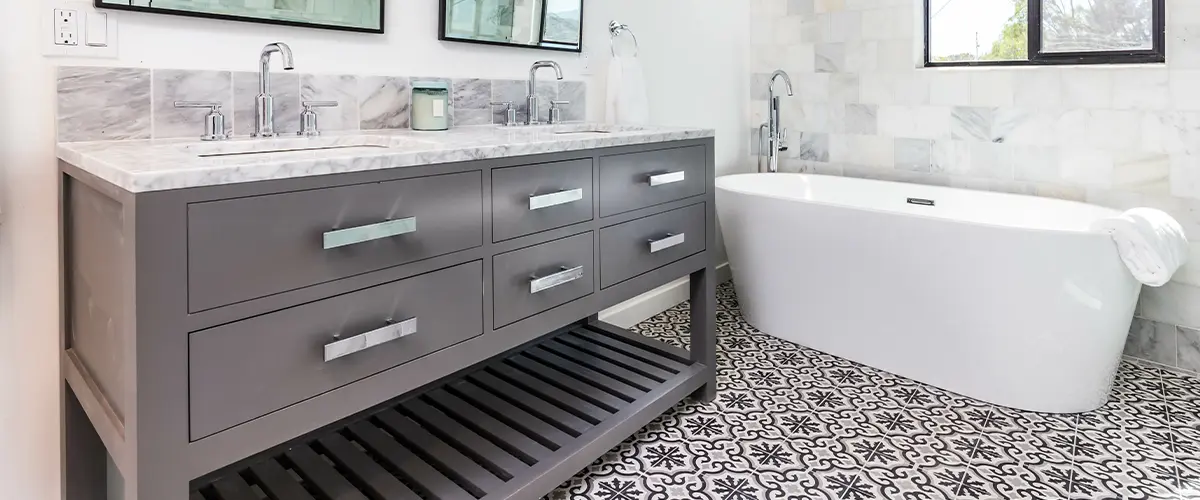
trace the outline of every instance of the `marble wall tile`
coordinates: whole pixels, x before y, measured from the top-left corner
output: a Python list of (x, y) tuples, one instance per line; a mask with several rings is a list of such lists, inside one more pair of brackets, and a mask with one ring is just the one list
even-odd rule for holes
[(1182, 154), (1169, 156), (1168, 166), (1169, 188), (1170, 193), (1175, 196), (1200, 200), (1200, 155)]
[(453, 92), (452, 99), (455, 111), (464, 110), (490, 110), (491, 94), (492, 85), (491, 80), (483, 79), (455, 79), (453, 82)]
[(74, 67), (63, 66), (58, 70), (57, 117), (58, 140), (63, 142), (96, 140), (147, 139), (152, 136), (151, 123), (152, 108), (151, 99), (151, 71), (147, 69)]
[[(525, 101), (527, 96), (527, 82), (516, 80), (494, 80), (492, 86), (492, 102), (512, 102), (517, 111), (517, 115), (518, 121), (522, 122), (526, 121), (528, 114), (526, 110), (527, 106)], [(498, 106), (493, 110), (494, 114), (494, 123), (501, 124), (505, 123), (506, 118), (504, 108)]]
[(815, 50), (815, 70), (819, 73), (835, 73), (840, 72), (845, 65), (845, 43), (824, 43), (816, 45)]
[(1164, 154), (1145, 152), (1134, 150), (1127, 150), (1114, 153), (1114, 165), (1112, 177), (1112, 186), (1117, 189), (1154, 194), (1167, 194), (1170, 190), (1171, 157)]
[(226, 117), (226, 125), (225, 134), (233, 134), (233, 117), (229, 115), (234, 112), (234, 104), (231, 72), (221, 71), (160, 70), (153, 70), (152, 110), (153, 114), (153, 137), (158, 138), (198, 138), (205, 132), (205, 117), (210, 111), (206, 108), (176, 108), (173, 104), (177, 101), (202, 101), (219, 103), (223, 106), (221, 111)]
[(931, 173), (937, 174), (941, 173), (964, 172), (969, 170), (971, 160), (969, 142), (944, 139), (931, 141)]
[(1113, 105), (1116, 109), (1135, 110), (1160, 110), (1168, 108), (1170, 94), (1168, 83), (1168, 73), (1166, 69), (1139, 68), (1135, 70), (1126, 68), (1113, 71)]
[(1013, 78), (1014, 94), (1014, 105), (1019, 108), (1034, 109), (1053, 109), (1063, 106), (1062, 85), (1062, 73), (1059, 69), (1050, 67), (1035, 71), (1028, 71), (1016, 73)]
[(1067, 108), (1111, 108), (1113, 101), (1113, 75), (1111, 70), (1101, 68), (1093, 69), (1081, 69), (1077, 68), (1070, 71), (1064, 71), (1061, 75), (1063, 106)]
[(997, 107), (1014, 106), (1014, 91), (1013, 73), (1005, 70), (989, 70), (971, 73), (970, 79), (971, 83), (971, 105), (978, 107)]
[(358, 90), (360, 130), (398, 129), (410, 127), (411, 86), (409, 78), (392, 76), (366, 76), (358, 78)]
[(982, 107), (956, 107), (951, 110), (951, 138), (957, 140), (991, 142), (993, 138), (992, 127), (995, 112), (994, 108)]
[(970, 98), (971, 94), (970, 77), (969, 73), (955, 72), (933, 73), (929, 78), (930, 88), (930, 103), (937, 105), (962, 106), (969, 106), (971, 102)]
[(586, 120), (587, 100), (587, 88), (585, 82), (575, 81), (564, 81), (559, 83), (558, 94), (558, 99), (570, 102), (563, 107), (562, 118), (565, 122), (581, 122)]
[(750, 79), (750, 96), (752, 101), (766, 101), (769, 97), (769, 91), (768, 87), (770, 80), (770, 73), (752, 73)]
[(856, 134), (876, 134), (878, 129), (878, 106), (867, 104), (847, 104), (844, 109), (844, 114), (842, 118), (842, 123), (841, 132)]
[(992, 120), (990, 132), (990, 136), (991, 142), (1002, 143), (1012, 142), (1008, 138), (1017, 130), (1021, 129), (1029, 119), (1031, 113), (1023, 109), (1013, 108), (998, 108), (992, 111)]
[(786, 12), (788, 16), (798, 16), (804, 18), (809, 18), (815, 14), (815, 0), (787, 0), (787, 10)]
[(1055, 183), (1063, 181), (1059, 171), (1059, 153), (1057, 148), (1049, 146), (1012, 145), (1013, 156), (1014, 178), (1018, 181)]
[(1063, 180), (1071, 183), (1101, 187), (1109, 187), (1112, 183), (1114, 164), (1114, 159), (1112, 153), (1099, 149), (1072, 147), (1060, 149), (1060, 158), (1059, 169)]
[(969, 167), (965, 174), (975, 177), (980, 177), (1003, 180), (1014, 180), (1012, 161), (1012, 147), (1004, 144), (976, 142), (970, 142), (969, 147), (970, 154)]
[(1182, 327), (1178, 327), (1177, 330), (1178, 357), (1177, 366), (1182, 369), (1194, 372), (1200, 372), (1200, 330)]
[(806, 132), (794, 134), (788, 138), (789, 148), (785, 153), (787, 157), (801, 160), (823, 162), (827, 162), (830, 160), (829, 141), (829, 135), (824, 133)]
[(1124, 354), (1133, 357), (1152, 361), (1170, 366), (1177, 366), (1178, 354), (1177, 342), (1178, 338), (1175, 326), (1135, 317), (1131, 325), (1124, 350)]
[(897, 169), (916, 172), (931, 172), (932, 140), (918, 139), (896, 138), (894, 149), (894, 165)]
[[(301, 112), (299, 75), (294, 72), (271, 73), (270, 91), (274, 100), (274, 131), (282, 136), (295, 134), (299, 129)], [(256, 99), (259, 92), (259, 74), (254, 72), (233, 72), (234, 103), (234, 134), (240, 136), (250, 136), (254, 131), (256, 119)]]
[(316, 108), (319, 130), (323, 131), (346, 130), (358, 130), (360, 125), (358, 98), (358, 77), (353, 75), (316, 75), (306, 74), (301, 76), (301, 101), (333, 101), (338, 103), (337, 108)]
[(1140, 303), (1141, 316), (1156, 321), (1192, 328), (1200, 328), (1200, 302), (1200, 287), (1171, 282), (1162, 287), (1144, 287)]
[(849, 73), (832, 73), (830, 80), (830, 84), (829, 101), (836, 103), (854, 103), (860, 101), (860, 81), (858, 75)]

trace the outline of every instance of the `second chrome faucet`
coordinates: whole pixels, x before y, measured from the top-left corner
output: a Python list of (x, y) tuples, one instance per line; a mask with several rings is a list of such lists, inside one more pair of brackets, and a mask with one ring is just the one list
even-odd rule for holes
[(274, 99), (270, 92), (270, 66), (272, 54), (279, 53), (281, 57), (284, 70), (294, 70), (294, 61), (292, 51), (287, 44), (279, 42), (266, 45), (260, 54), (259, 69), (259, 93), (256, 99), (256, 122), (253, 137), (266, 138), (276, 137), (278, 135), (274, 129)]

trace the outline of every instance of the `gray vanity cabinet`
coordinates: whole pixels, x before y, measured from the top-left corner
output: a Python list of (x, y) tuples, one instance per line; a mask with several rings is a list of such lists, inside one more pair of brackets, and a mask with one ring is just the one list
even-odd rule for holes
[[(711, 399), (715, 393), (714, 163), (711, 137), (667, 142), (160, 191), (129, 193), (65, 162), (61, 163), (64, 290), (63, 354), (67, 499), (101, 500), (110, 485), (105, 455), (111, 455), (124, 500), (218, 500), (318, 498), (467, 498), (521, 500), (540, 497), (688, 395)], [(598, 321), (597, 313), (684, 276), (691, 276), (691, 350), (679, 349)]]

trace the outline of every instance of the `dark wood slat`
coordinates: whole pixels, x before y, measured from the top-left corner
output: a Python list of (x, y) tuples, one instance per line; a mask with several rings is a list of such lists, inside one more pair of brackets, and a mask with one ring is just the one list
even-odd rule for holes
[(529, 468), (528, 465), (485, 438), (474, 432), (435, 408), (416, 398), (407, 401), (401, 405), (410, 418), (417, 420), (422, 426), (435, 432), (439, 438), (453, 445), (459, 450), (484, 466), (505, 481), (510, 480)]
[(427, 498), (442, 500), (474, 500), (475, 497), (397, 442), (382, 430), (365, 421), (360, 421), (350, 425), (348, 429), (354, 439), (383, 460), (406, 481)]
[(480, 386), (490, 390), (495, 394), (501, 395), (512, 403), (525, 410), (538, 416), (575, 437), (590, 429), (593, 425), (555, 405), (501, 379), (485, 371), (479, 371), (467, 377)]
[(249, 469), (251, 474), (256, 478), (259, 485), (266, 493), (274, 499), (283, 500), (314, 500), (312, 496), (280, 465), (273, 458), (253, 465)]
[(388, 409), (374, 416), (394, 437), (411, 450), (431, 462), (441, 471), (477, 497), (482, 497), (492, 490), (499, 488), (505, 482), (451, 446), (430, 433), (411, 420), (395, 411)]
[(542, 347), (538, 346), (527, 350), (523, 354), (531, 358), (558, 369), (564, 373), (581, 381), (588, 383), (629, 402), (635, 401), (646, 392), (604, 373), (554, 353)]
[(676, 372), (669, 371), (661, 367), (651, 364), (612, 348), (588, 341), (574, 334), (568, 334), (557, 337), (556, 341), (566, 344), (642, 374), (660, 382), (664, 382), (674, 376)]
[(258, 496), (244, 480), (237, 473), (233, 473), (221, 478), (213, 484), (213, 489), (219, 500), (259, 500)]
[(539, 443), (520, 431), (509, 426), (442, 389), (437, 389), (427, 394), (426, 398), (439, 409), (448, 414), (453, 416), (459, 421), (476, 432), (488, 438), (530, 466), (553, 455), (553, 450)]
[(285, 457), (290, 460), (296, 471), (326, 497), (337, 500), (367, 500), (367, 497), (360, 492), (345, 478), (340, 475), (335, 469), (308, 446), (298, 446), (285, 452)]
[(598, 423), (609, 417), (612, 413), (545, 382), (522, 371), (503, 363), (498, 363), (491, 366), (489, 370), (514, 383), (524, 388), (568, 407), (574, 413), (594, 424)]
[(651, 390), (660, 383), (660, 382), (591, 354), (555, 341), (544, 342), (541, 347), (560, 356), (596, 370), (636, 388), (643, 393)]
[[(589, 325), (589, 328), (575, 329), (572, 333), (593, 342), (606, 346), (665, 369), (677, 373), (686, 369), (690, 362), (679, 359), (675, 356), (667, 356), (659, 352), (647, 349), (640, 345), (632, 344), (621, 339), (591, 328), (596, 325)], [(647, 338), (646, 340), (665, 345), (660, 342)]]
[(487, 413), (509, 426), (518, 429), (538, 442), (555, 450), (573, 442), (575, 438), (567, 434), (548, 423), (524, 411), (480, 388), (471, 383), (463, 381), (459, 381), (448, 386), (460, 397), (483, 409)]
[(393, 476), (381, 466), (339, 434), (332, 433), (319, 438), (317, 442), (326, 454), (330, 458), (348, 475), (352, 475), (371, 497), (401, 500), (420, 500), (419, 496)]
[(561, 372), (545, 365), (530, 358), (522, 356), (513, 356), (506, 361), (532, 375), (603, 408), (611, 413), (615, 413), (628, 404), (627, 402), (594, 386), (565, 375)]

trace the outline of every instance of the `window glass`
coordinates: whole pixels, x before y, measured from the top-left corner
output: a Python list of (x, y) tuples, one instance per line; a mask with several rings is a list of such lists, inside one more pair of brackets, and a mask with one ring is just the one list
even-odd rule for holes
[(1028, 19), (1027, 0), (930, 0), (929, 40), (931, 62), (991, 61), (1028, 60)]
[(1074, 52), (1132, 50), (1145, 50), (1153, 48), (1153, 11), (1152, 0), (1042, 0), (1043, 52)]

